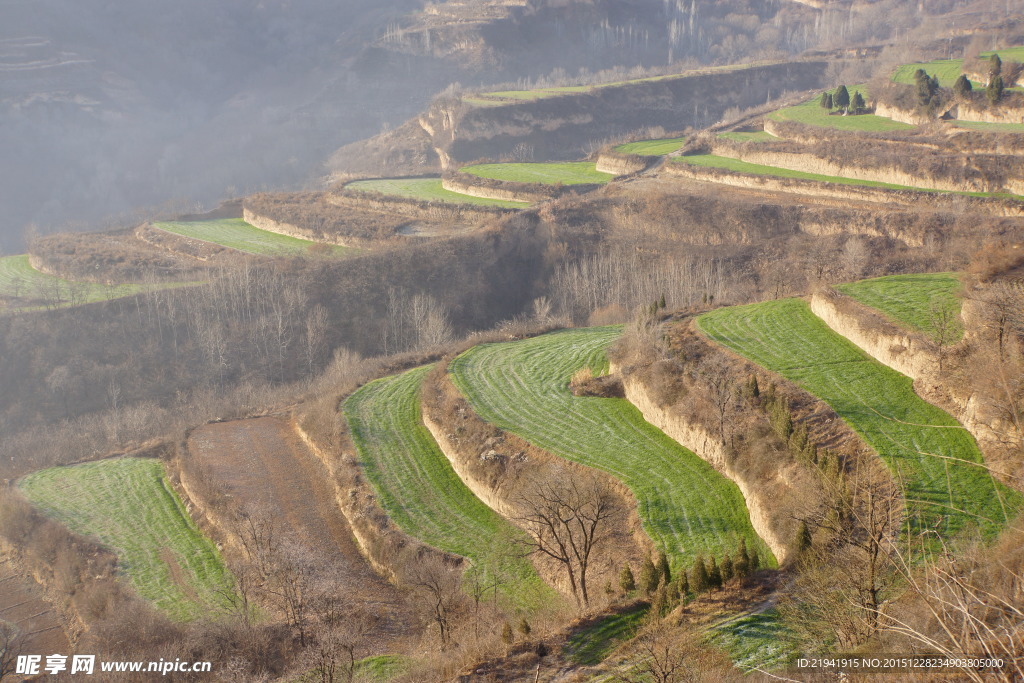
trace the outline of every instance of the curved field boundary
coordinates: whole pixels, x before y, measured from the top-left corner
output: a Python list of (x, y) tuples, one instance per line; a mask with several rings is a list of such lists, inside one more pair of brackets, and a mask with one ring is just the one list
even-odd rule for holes
[(984, 467), (982, 455), (971, 435), (951, 416), (916, 396), (911, 379), (875, 361), (812, 314), (805, 300), (790, 299), (718, 310), (698, 317), (697, 324), (708, 337), (770, 370), (775, 371), (828, 403), (880, 456), (903, 487), (907, 502), (906, 529), (913, 534), (936, 530), (948, 539), (978, 527), (983, 537), (991, 539), (1021, 508), (1022, 496), (994, 480)]
[[(62, 307), (102, 301), (129, 296), (152, 289), (152, 286), (136, 284), (106, 285), (90, 282), (77, 282), (40, 272), (31, 265), (29, 254), (0, 257), (0, 296), (36, 302), (42, 302), (49, 307)], [(183, 286), (188, 283), (161, 285), (161, 287)]]
[[(826, 110), (820, 106), (820, 94), (798, 105), (777, 110), (769, 115), (770, 119), (781, 121), (792, 121), (804, 124), (850, 131), (859, 131), (878, 132), (913, 129), (917, 126), (874, 114), (840, 115), (837, 110)], [(848, 91), (852, 99), (855, 92), (860, 92), (864, 98), (869, 99), (866, 85), (848, 86)], [(827, 91), (833, 94), (837, 88)]]
[(419, 398), (420, 386), (433, 366), (426, 366), (368, 383), (345, 401), (342, 408), (360, 458), (360, 464), (386, 512), (403, 531), (434, 547), (466, 557), (482, 572), (485, 585), (495, 578), (501, 582), (498, 590), (516, 607), (533, 610), (556, 598), (556, 593), (544, 583), (527, 559), (511, 553), (513, 539), (521, 533), (475, 496), (459, 477), (422, 422)]
[(686, 141), (686, 137), (678, 137), (676, 138), (668, 138), (644, 140), (621, 144), (613, 148), (613, 151), (622, 154), (629, 154), (643, 156), (664, 156), (679, 149)]
[(949, 315), (953, 322), (952, 337), (947, 342), (957, 340), (962, 336), (963, 330), (959, 318), (961, 303), (956, 295), (961, 283), (954, 272), (887, 276), (834, 286), (836, 290), (884, 314), (901, 326), (913, 330), (923, 332), (934, 339), (936, 332), (937, 314), (941, 312)]
[(353, 181), (345, 184), (344, 189), (359, 192), (373, 192), (422, 201), (452, 204), (465, 204), (519, 209), (527, 207), (530, 203), (524, 202), (478, 197), (458, 193), (444, 189), (441, 177), (435, 178), (387, 178)]
[[(303, 253), (318, 242), (312, 241), (261, 229), (251, 225), (240, 218), (182, 222), (161, 222), (153, 223), (153, 227), (179, 236), (216, 244), (245, 253), (271, 256)], [(340, 253), (344, 247), (330, 247)]]
[(597, 171), (595, 162), (582, 161), (577, 162), (509, 163), (480, 164), (462, 167), (459, 172), (495, 180), (526, 183), (574, 185), (589, 184), (605, 184), (614, 178), (614, 174)]
[(638, 513), (645, 531), (659, 549), (666, 552), (674, 568), (688, 567), (697, 555), (733, 553), (742, 537), (770, 563), (775, 561), (766, 544), (754, 532), (745, 503), (737, 486), (692, 452), (687, 450), (643, 419), (641, 413), (627, 400), (573, 396), (567, 385), (573, 373), (582, 367), (606, 368), (605, 349), (622, 331), (617, 326), (563, 331), (521, 341), (477, 346), (456, 358), (449, 367), (456, 385), (481, 417), (561, 457), (610, 473), (628, 486), (638, 501)]
[(166, 478), (161, 462), (154, 459), (123, 458), (37, 471), (19, 481), (19, 488), (33, 504), (77, 533), (92, 537), (116, 551), (120, 567), (137, 593), (176, 620), (191, 620), (206, 614), (221, 600), (217, 593), (232, 585), (232, 579), (212, 543), (200, 533)]

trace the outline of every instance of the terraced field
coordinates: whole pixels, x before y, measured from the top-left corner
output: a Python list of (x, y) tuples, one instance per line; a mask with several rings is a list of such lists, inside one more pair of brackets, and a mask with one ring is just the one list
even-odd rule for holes
[[(941, 59), (922, 63), (905, 64), (897, 68), (892, 77), (894, 82), (914, 84), (913, 74), (919, 69), (923, 69), (930, 75), (938, 77), (941, 86), (950, 88), (963, 71), (963, 59)], [(1011, 61), (1024, 62), (1024, 46), (995, 50), (1003, 61)], [(971, 80), (974, 89), (986, 87), (986, 83)], [(987, 60), (994, 52), (986, 52), (981, 55), (982, 60)], [(1011, 88), (1017, 90), (1021, 88)]]
[(899, 324), (914, 330), (923, 332), (934, 338), (936, 333), (933, 307), (951, 313), (956, 321), (955, 339), (959, 339), (963, 332), (959, 319), (961, 303), (956, 294), (960, 287), (960, 282), (955, 273), (934, 273), (888, 276), (839, 285), (834, 288), (868, 306), (877, 309)]
[(82, 282), (75, 282), (43, 273), (32, 267), (29, 262), (29, 255), (0, 257), (0, 297), (7, 297), (54, 307), (60, 307), (90, 303), (129, 296), (145, 291), (150, 287), (144, 285), (131, 284), (110, 286), (96, 283)]
[[(307, 252), (316, 242), (267, 231), (255, 227), (238, 218), (201, 221), (183, 222), (163, 222), (153, 223), (154, 227), (180, 236), (216, 244), (249, 254), (268, 255), (286, 255)], [(352, 250), (339, 246), (332, 246), (332, 250), (336, 255)]]
[(913, 534), (936, 529), (947, 539), (977, 528), (984, 538), (991, 538), (1021, 509), (1022, 497), (993, 479), (982, 466), (983, 458), (973, 438), (951, 416), (920, 399), (914, 392), (911, 379), (876, 362), (813, 315), (804, 300), (790, 299), (718, 310), (698, 317), (698, 325), (712, 340), (793, 381), (829, 404), (881, 457), (905, 488), (908, 512), (905, 529)]
[(521, 533), (476, 497), (458, 476), (422, 422), (419, 401), (420, 387), (431, 365), (368, 383), (344, 402), (343, 410), (360, 457), (360, 463), (386, 512), (402, 530), (434, 547), (469, 558), (484, 574), (484, 579), (499, 578), (502, 582), (499, 591), (517, 608), (533, 610), (557, 599), (557, 594), (543, 582), (527, 559), (506, 553), (512, 539)]
[(742, 142), (765, 142), (777, 140), (779, 139), (775, 136), (763, 130), (761, 131), (749, 131), (751, 132), (734, 131), (717, 134), (719, 138)]
[(745, 614), (731, 618), (717, 624), (708, 630), (708, 638), (711, 643), (729, 654), (734, 663), (739, 668), (748, 671), (755, 669), (771, 671), (791, 663), (799, 654), (799, 650), (790, 633), (782, 623), (777, 611), (768, 610), (751, 614)]
[(697, 555), (733, 553), (742, 537), (773, 565), (772, 553), (754, 531), (740, 489), (705, 462), (644, 420), (640, 412), (626, 400), (574, 396), (568, 389), (569, 378), (579, 369), (587, 366), (599, 371), (606, 365), (605, 350), (621, 331), (617, 326), (563, 331), (521, 341), (476, 346), (452, 361), (451, 372), (456, 385), (484, 419), (564, 458), (606, 471), (624, 482), (637, 498), (642, 526), (658, 548), (667, 554), (674, 569), (688, 567)]
[(614, 178), (613, 174), (597, 171), (595, 162), (516, 163), (481, 164), (460, 168), (461, 172), (485, 178), (513, 182), (572, 185), (583, 184), (603, 184)]
[(176, 620), (190, 620), (206, 614), (219, 602), (217, 592), (233, 582), (213, 544), (201, 535), (167, 480), (161, 462), (154, 459), (122, 458), (72, 466), (46, 469), (28, 475), (19, 482), (19, 488), (33, 504), (77, 533), (95, 538), (118, 553), (120, 566), (137, 593)]
[(804, 172), (790, 169), (747, 162), (738, 159), (708, 154), (671, 157), (673, 163), (682, 163), (701, 167), (718, 168), (735, 172), (784, 178), (888, 189), (905, 190), (945, 194), (954, 194), (978, 197), (993, 197), (1017, 199), (1024, 199), (1020, 196), (1002, 193), (962, 192), (899, 185), (883, 182)]
[(675, 151), (681, 147), (686, 141), (686, 137), (680, 137), (676, 138), (668, 138), (638, 141), (627, 143), (614, 147), (614, 151), (624, 154), (632, 154), (646, 156), (662, 156)]
[[(777, 121), (792, 121), (805, 124), (844, 130), (865, 131), (874, 132), (911, 129), (915, 126), (872, 114), (863, 114), (844, 116), (836, 114), (831, 116), (829, 111), (820, 107), (820, 94), (799, 105), (778, 110), (768, 116)], [(866, 85), (848, 86), (851, 98), (855, 91), (860, 91), (866, 100), (868, 96)]]
[(530, 203), (473, 197), (444, 189), (440, 178), (394, 178), (353, 181), (345, 185), (346, 189), (365, 192), (373, 192), (427, 201), (435, 201), (452, 204), (464, 204), (510, 208), (526, 208)]
[(641, 626), (650, 609), (649, 604), (641, 603), (625, 611), (604, 617), (593, 624), (576, 632), (567, 641), (563, 650), (564, 655), (572, 662), (585, 665), (593, 665), (601, 662), (621, 643), (631, 638)]

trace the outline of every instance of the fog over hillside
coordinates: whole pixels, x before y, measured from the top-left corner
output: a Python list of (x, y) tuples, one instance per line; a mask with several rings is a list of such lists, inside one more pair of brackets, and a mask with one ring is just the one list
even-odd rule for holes
[[(841, 4), (825, 10), (774, 0), (597, 0), (593, 2), (465, 0), (425, 4), (416, 0), (237, 0), (158, 2), (151, 0), (0, 0), (0, 251), (20, 252), (25, 226), (33, 223), (44, 233), (62, 229), (103, 228), (137, 219), (137, 209), (173, 203), (180, 211), (208, 205), (229, 195), (307, 185), (324, 173), (323, 163), (336, 148), (394, 126), (423, 109), (433, 95), (455, 81), (467, 87), (486, 83), (578, 79), (603, 69), (725, 62), (793, 54), (823, 44), (872, 39), (899, 23), (919, 22), (916, 3), (896, 0), (865, 3), (854, 13)], [(935, 12), (969, 3), (945, 0)]]

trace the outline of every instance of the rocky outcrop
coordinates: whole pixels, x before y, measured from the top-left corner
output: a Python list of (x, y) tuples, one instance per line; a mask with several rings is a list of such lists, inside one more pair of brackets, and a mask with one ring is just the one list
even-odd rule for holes
[[(720, 473), (734, 482), (740, 490), (747, 504), (752, 526), (771, 549), (780, 564), (784, 564), (791, 554), (788, 541), (793, 535), (791, 511), (778, 505), (777, 495), (773, 497), (774, 487), (765, 487), (760, 483), (748, 479), (745, 473), (735, 468), (722, 442), (703, 425), (689, 420), (682, 414), (658, 403), (653, 397), (639, 378), (623, 372), (623, 368), (613, 364), (609, 371), (621, 375), (626, 399), (638, 409), (645, 419), (680, 444), (693, 452), (709, 463)], [(778, 479), (784, 485), (788, 477), (786, 472), (779, 472)]]

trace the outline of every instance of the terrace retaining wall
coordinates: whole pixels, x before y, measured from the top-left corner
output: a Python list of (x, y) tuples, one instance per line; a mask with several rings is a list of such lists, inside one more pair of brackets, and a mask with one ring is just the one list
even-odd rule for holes
[(347, 246), (344, 241), (326, 234), (316, 234), (311, 230), (289, 223), (276, 220), (256, 213), (247, 207), (243, 207), (243, 220), (253, 226), (266, 231), (310, 241), (329, 243), (341, 246)]
[(507, 201), (515, 201), (527, 203), (533, 203), (548, 200), (560, 194), (560, 189), (553, 186), (548, 190), (532, 188), (533, 184), (511, 182), (479, 178), (470, 174), (461, 173), (442, 177), (442, 187), (449, 191), (474, 197)]
[(596, 170), (600, 172), (609, 173), (619, 176), (629, 175), (642, 172), (659, 162), (660, 157), (618, 153), (610, 151), (600, 153), (596, 163)]
[[(662, 170), (668, 175), (702, 181), (763, 190), (788, 192), (804, 195), (890, 204), (897, 203), (922, 206), (959, 212), (966, 209), (989, 215), (1008, 217), (1024, 216), (1024, 202), (997, 198), (985, 198), (882, 188), (874, 188), (817, 181), (757, 175), (689, 165), (681, 162), (674, 162), (663, 165)], [(907, 242), (913, 246), (921, 246), (920, 239), (914, 238), (915, 242)]]
[(621, 377), (626, 399), (640, 411), (646, 421), (655, 426), (684, 447), (692, 451), (737, 485), (746, 503), (753, 528), (771, 549), (781, 565), (791, 556), (786, 534), (779, 529), (779, 520), (788, 520), (789, 510), (779, 509), (774, 498), (765, 500), (762, 489), (755, 481), (748, 481), (743, 472), (733, 467), (723, 444), (702, 425), (687, 420), (683, 415), (657, 403), (642, 381), (617, 364), (611, 363), (610, 372)]

